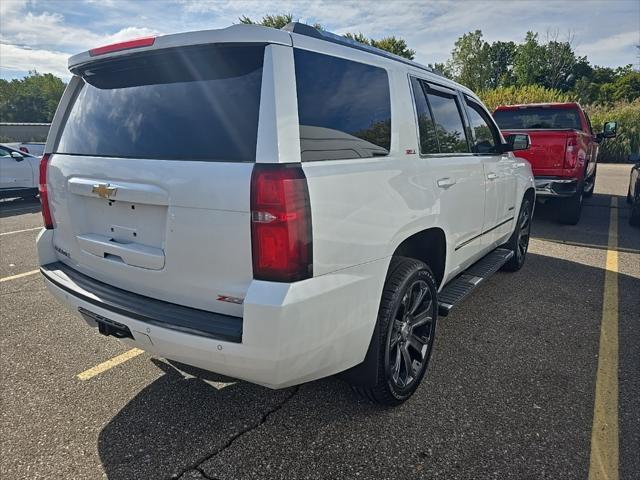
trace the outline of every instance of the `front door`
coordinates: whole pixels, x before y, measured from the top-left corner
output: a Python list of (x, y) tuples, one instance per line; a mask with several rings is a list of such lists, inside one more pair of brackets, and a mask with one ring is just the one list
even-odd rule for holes
[(465, 96), (465, 103), (472, 141), (471, 149), (474, 154), (482, 160), (483, 170), (486, 180), (485, 207), (483, 227), (483, 244), (487, 247), (501, 240), (506, 235), (513, 231), (514, 226), (517, 185), (514, 171), (516, 159), (501, 151), (501, 140), (498, 129), (489, 114), (482, 105), (470, 97)]

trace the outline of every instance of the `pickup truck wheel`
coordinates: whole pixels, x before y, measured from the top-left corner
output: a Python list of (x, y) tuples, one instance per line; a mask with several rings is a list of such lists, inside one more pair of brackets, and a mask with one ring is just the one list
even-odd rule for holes
[(503, 247), (515, 252), (513, 256), (509, 261), (505, 263), (502, 269), (508, 271), (517, 271), (521, 269), (525, 261), (529, 243), (532, 217), (532, 203), (530, 199), (524, 198), (522, 203), (514, 232), (507, 243)]
[(580, 184), (575, 195), (564, 200), (560, 214), (560, 222), (563, 224), (572, 225), (576, 225), (580, 220), (583, 202), (583, 185)]
[(595, 189), (595, 185), (597, 173), (597, 164), (596, 166), (593, 173), (589, 179), (585, 180), (584, 191), (584, 197), (587, 198), (591, 197), (593, 194)]
[(629, 220), (629, 224), (632, 226), (640, 227), (640, 201), (639, 201), (632, 203), (631, 208), (631, 210)]
[(405, 401), (415, 392), (423, 377), (430, 359), (435, 335), (438, 309), (437, 304), (437, 289), (434, 277), (428, 266), (422, 262), (404, 257), (395, 257), (392, 261), (390, 272), (385, 283), (377, 321), (381, 333), (379, 337), (380, 345), (378, 359), (378, 377), (374, 387), (354, 387), (355, 391), (369, 400), (385, 406), (395, 406)]

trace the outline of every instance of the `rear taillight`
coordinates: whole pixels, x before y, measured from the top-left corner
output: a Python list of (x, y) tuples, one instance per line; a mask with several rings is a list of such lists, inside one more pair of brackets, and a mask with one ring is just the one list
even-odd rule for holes
[(576, 137), (572, 136), (568, 136), (566, 143), (565, 152), (564, 168), (569, 169), (575, 168), (577, 162), (578, 156), (578, 146)]
[(105, 46), (99, 47), (89, 50), (90, 56), (96, 56), (108, 53), (125, 50), (150, 46), (154, 44), (155, 40), (155, 37), (149, 36), (122, 42), (110, 44)]
[(254, 279), (283, 282), (292, 282), (312, 277), (312, 240), (309, 196), (306, 178), (300, 165), (272, 164), (255, 164), (251, 180), (251, 220), (253, 271)]
[(46, 154), (41, 157), (39, 172), (39, 183), (38, 187), (40, 198), (42, 214), (45, 228), (50, 229), (54, 228), (53, 218), (50, 210), (47, 186), (47, 173), (50, 154)]

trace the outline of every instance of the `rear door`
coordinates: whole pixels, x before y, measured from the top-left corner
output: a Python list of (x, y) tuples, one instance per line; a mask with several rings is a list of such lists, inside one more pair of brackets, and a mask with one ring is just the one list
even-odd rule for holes
[(218, 300), (222, 296), (242, 299), (252, 279), (249, 211), (250, 181), (256, 150), (265, 45), (201, 45), (149, 52), (87, 64), (73, 83), (77, 85), (49, 162), (48, 181), (55, 225), (54, 244), (61, 260), (87, 275), (120, 288), (178, 304), (240, 316), (242, 305)]
[(485, 177), (481, 158), (473, 155), (470, 151), (459, 96), (455, 90), (411, 77), (412, 86), (418, 119), (421, 160), (429, 171), (429, 179), (432, 183), (431, 187), (439, 198), (441, 222), (446, 231), (449, 251), (449, 262), (459, 268), (464, 268), (479, 256), (483, 248), (481, 239), (484, 220), (485, 198)]

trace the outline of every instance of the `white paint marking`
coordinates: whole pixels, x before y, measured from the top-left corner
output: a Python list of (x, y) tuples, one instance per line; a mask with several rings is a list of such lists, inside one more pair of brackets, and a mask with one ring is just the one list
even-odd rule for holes
[(40, 272), (39, 268), (38, 270), (35, 270), (18, 274), (11, 276), (0, 278), (0, 283), (4, 282), (21, 278), (35, 274)]
[(13, 234), (27, 232), (38, 230), (40, 230), (44, 227), (36, 227), (34, 228), (24, 229), (20, 230), (12, 231), (1, 233), (0, 232), (0, 236), (8, 235)]

